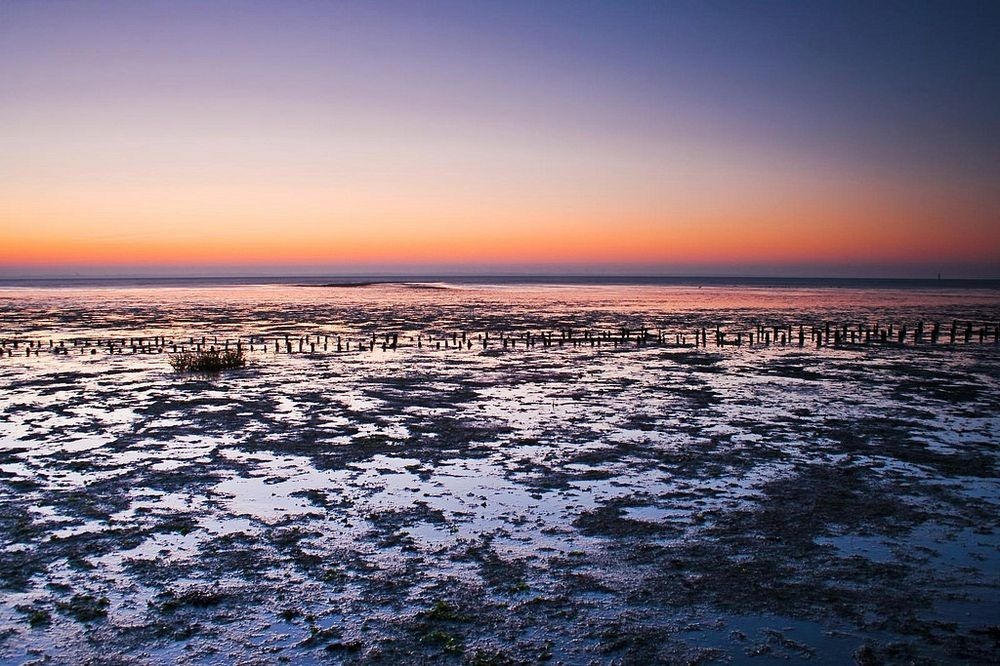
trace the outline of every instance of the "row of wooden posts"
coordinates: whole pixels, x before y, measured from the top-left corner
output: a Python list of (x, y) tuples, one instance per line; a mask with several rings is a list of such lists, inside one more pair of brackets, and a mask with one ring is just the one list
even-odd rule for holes
[(0, 339), (0, 357), (29, 356), (45, 353), (91, 355), (100, 354), (148, 354), (235, 350), (242, 352), (305, 353), (392, 350), (402, 347), (441, 349), (509, 349), (542, 347), (673, 346), (701, 348), (730, 346), (769, 347), (773, 345), (823, 348), (874, 345), (969, 344), (974, 342), (1000, 344), (1000, 323), (960, 322), (956, 320), (944, 327), (937, 323), (853, 325), (825, 323), (821, 326), (789, 325), (758, 326), (733, 331), (716, 328), (697, 327), (678, 332), (647, 328), (606, 330), (584, 330), (565, 328), (552, 331), (519, 331), (470, 333), (466, 332), (405, 334), (401, 345), (399, 332), (373, 333), (364, 337), (326, 334), (251, 336), (241, 336), (232, 340), (206, 336), (183, 339), (161, 336), (51, 339), (45, 340), (17, 338)]

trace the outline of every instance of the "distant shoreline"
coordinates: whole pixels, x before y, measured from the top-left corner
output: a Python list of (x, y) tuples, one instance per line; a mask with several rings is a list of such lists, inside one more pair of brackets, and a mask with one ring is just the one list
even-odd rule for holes
[(933, 278), (870, 278), (681, 276), (483, 275), (452, 275), (402, 276), (382, 275), (356, 276), (265, 276), (243, 277), (234, 276), (86, 277), (0, 277), (0, 288), (80, 288), (95, 287), (148, 288), (187, 288), (257, 286), (282, 286), (312, 288), (362, 288), (389, 284), (414, 289), (443, 289), (450, 285), (614, 286), (666, 286), (689, 287), (867, 289), (1000, 289), (1000, 279), (990, 278), (937, 279)]

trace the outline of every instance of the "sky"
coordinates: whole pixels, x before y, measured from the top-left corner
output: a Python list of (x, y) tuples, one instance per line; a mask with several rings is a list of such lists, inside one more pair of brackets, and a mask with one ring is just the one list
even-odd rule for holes
[(1000, 277), (1000, 2), (718, 2), (513, 2), (113, 2), (1, 1), (0, 22), (0, 276), (164, 274), (548, 273)]

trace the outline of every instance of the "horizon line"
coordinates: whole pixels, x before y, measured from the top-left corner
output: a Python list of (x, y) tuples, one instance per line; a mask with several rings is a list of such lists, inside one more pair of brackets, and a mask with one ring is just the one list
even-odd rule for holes
[(749, 274), (650, 274), (610, 273), (605, 274), (493, 272), (484, 273), (447, 272), (412, 273), (361, 272), (357, 273), (317, 273), (297, 274), (291, 273), (248, 275), (228, 274), (171, 275), (167, 274), (116, 274), (74, 275), (62, 274), (23, 276), (0, 276), (0, 282), (112, 281), (157, 281), (161, 280), (184, 281), (225, 280), (254, 281), (295, 280), (299, 279), (311, 281), (330, 279), (371, 279), (373, 283), (418, 282), (424, 279), (467, 279), (586, 280), (604, 281), (613, 280), (747, 280), (754, 281), (771, 280), (794, 281), (827, 280), (835, 281), (930, 282), (952, 283), (959, 282), (1000, 282), (1000, 277), (948, 277), (943, 275), (920, 277), (880, 276), (850, 276), (815, 274), (811, 275)]

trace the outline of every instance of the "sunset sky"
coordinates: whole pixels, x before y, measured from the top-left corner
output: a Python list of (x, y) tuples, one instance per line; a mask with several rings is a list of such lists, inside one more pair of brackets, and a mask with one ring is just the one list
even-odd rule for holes
[(3, 0), (0, 17), (0, 274), (231, 274), (399, 272), (616, 272), (657, 274), (838, 275), (1000, 277), (1000, 3), (994, 2), (363, 2), (52, 2)]

